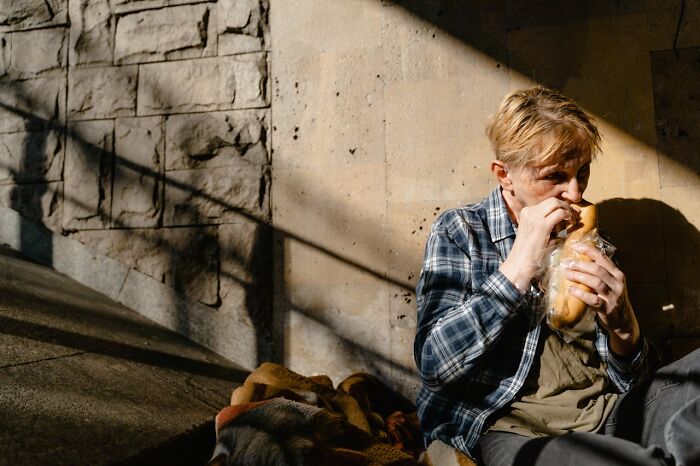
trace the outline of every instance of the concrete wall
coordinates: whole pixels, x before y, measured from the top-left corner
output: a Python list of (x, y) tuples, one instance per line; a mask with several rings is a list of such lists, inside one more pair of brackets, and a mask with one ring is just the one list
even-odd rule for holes
[[(77, 240), (126, 266), (132, 272), (118, 284), (117, 294), (140, 307), (151, 301), (147, 314), (250, 368), (271, 356), (270, 335), (271, 304), (270, 163), (270, 115), (268, 69), (269, 37), (266, 0), (0, 0), (0, 203), (46, 225), (53, 231)], [(19, 231), (19, 248), (31, 255), (37, 247), (28, 231)], [(44, 255), (49, 263), (64, 255), (64, 251), (50, 251)], [(169, 299), (156, 284), (162, 282), (173, 292)], [(171, 308), (158, 315), (155, 307)], [(48, 245), (68, 243), (49, 240)]]
[(598, 119), (604, 135), (603, 153), (595, 163), (587, 198), (601, 205), (601, 222), (619, 247), (618, 257), (627, 276), (632, 299), (644, 330), (667, 351), (700, 344), (700, 282), (696, 279), (700, 256), (700, 157), (696, 156), (700, 135), (700, 28), (700, 1), (687, 1), (676, 38), (681, 2), (655, 0), (639, 1), (550, 2), (515, 0), (452, 1), (428, 0), (271, 0), (273, 95), (273, 222), (276, 234), (275, 303), (285, 360), (291, 368), (305, 373), (324, 372), (338, 380), (354, 369), (377, 372), (408, 394), (416, 389), (412, 352), (416, 313), (413, 289), (420, 270), (423, 248), (431, 223), (443, 209), (482, 199), (495, 186), (488, 169), (492, 154), (483, 131), (487, 117), (508, 91), (538, 83), (562, 89)]
[[(338, 381), (354, 370), (370, 370), (409, 395), (417, 387), (411, 351), (416, 319), (414, 288), (430, 223), (445, 209), (481, 199), (494, 185), (487, 167), (492, 157), (483, 130), (487, 117), (508, 91), (538, 83), (562, 89), (597, 117), (604, 134), (603, 154), (595, 163), (587, 198), (601, 204), (602, 224), (614, 238), (642, 326), (667, 352), (698, 344), (700, 287), (695, 277), (700, 259), (700, 163), (699, 159), (700, 1), (686, 1), (681, 19), (680, 2), (486, 0), (459, 2), (444, 0), (271, 0), (123, 0), (0, 0), (0, 204), (42, 222), (61, 236), (49, 238), (16, 216), (0, 228), (7, 243), (26, 252), (36, 249), (71, 273), (82, 278), (123, 302), (250, 368), (262, 359), (277, 358), (304, 374), (325, 372)], [(273, 253), (275, 308), (271, 311)], [(88, 245), (93, 252), (77, 248), (75, 240)]]

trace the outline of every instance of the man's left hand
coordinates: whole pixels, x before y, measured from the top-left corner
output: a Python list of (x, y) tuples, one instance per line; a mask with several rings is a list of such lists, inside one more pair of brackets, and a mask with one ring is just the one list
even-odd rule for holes
[(583, 243), (578, 243), (572, 246), (574, 250), (589, 257), (593, 261), (574, 261), (568, 268), (566, 276), (570, 281), (587, 286), (592, 291), (586, 291), (576, 286), (571, 286), (569, 290), (570, 294), (584, 302), (596, 311), (600, 325), (607, 331), (610, 339), (610, 346), (613, 352), (620, 356), (627, 357), (632, 356), (639, 348), (640, 331), (638, 323), (628, 297), (625, 275), (602, 251), (590, 245)]

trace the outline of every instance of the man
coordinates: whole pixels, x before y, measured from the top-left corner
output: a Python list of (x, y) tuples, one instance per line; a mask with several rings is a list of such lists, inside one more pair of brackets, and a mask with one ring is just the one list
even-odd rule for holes
[[(533, 307), (533, 285), (538, 279), (544, 252), (558, 226), (576, 221), (578, 210), (573, 204), (581, 201), (590, 176), (590, 163), (599, 150), (600, 135), (593, 121), (574, 102), (552, 90), (538, 87), (512, 93), (504, 99), (486, 130), (497, 157), (490, 165), (499, 186), (480, 203), (447, 211), (434, 223), (427, 243), (424, 264), (417, 287), (418, 322), (414, 353), (422, 384), (417, 402), (421, 426), (430, 446), (446, 444), (490, 466), (517, 464), (674, 464), (691, 464), (700, 454), (695, 442), (700, 439), (700, 384), (677, 374), (690, 369), (700, 376), (700, 356), (698, 351), (664, 369), (676, 379), (673, 384), (650, 375), (653, 362), (649, 345), (641, 333), (627, 294), (624, 273), (604, 254), (593, 246), (580, 245), (577, 250), (592, 260), (574, 262), (565, 274), (570, 281), (588, 286), (591, 292), (572, 286), (569, 291), (596, 312), (595, 326), (570, 344), (550, 330)], [(633, 412), (643, 414), (634, 425), (619, 422)]]

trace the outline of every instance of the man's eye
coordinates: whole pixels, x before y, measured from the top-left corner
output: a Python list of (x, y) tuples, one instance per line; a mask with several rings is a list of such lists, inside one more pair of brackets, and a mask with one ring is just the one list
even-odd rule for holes
[(579, 178), (583, 178), (589, 175), (590, 169), (589, 167), (583, 167), (578, 171), (577, 176)]
[(551, 173), (553, 174), (546, 175), (545, 178), (546, 180), (553, 181), (559, 181), (563, 180), (565, 176), (561, 173)]

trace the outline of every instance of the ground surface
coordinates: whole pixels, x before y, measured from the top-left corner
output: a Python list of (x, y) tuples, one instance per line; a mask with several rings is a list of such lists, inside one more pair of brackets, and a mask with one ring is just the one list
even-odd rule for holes
[(231, 362), (148, 320), (46, 267), (32, 263), (9, 251), (0, 250), (0, 465), (18, 465), (204, 464), (213, 449), (213, 418), (222, 407), (228, 404), (231, 391), (247, 375)]

